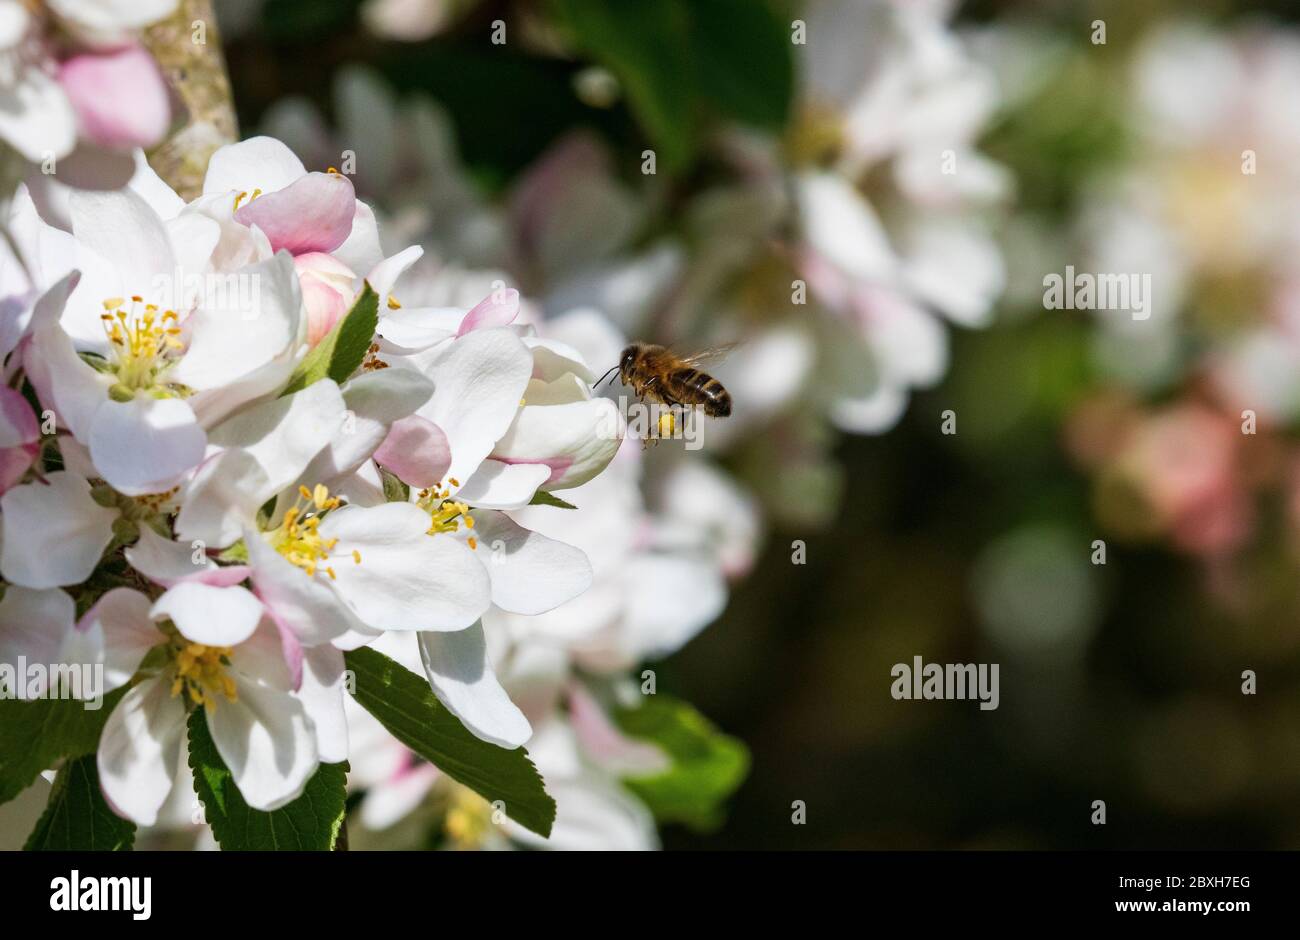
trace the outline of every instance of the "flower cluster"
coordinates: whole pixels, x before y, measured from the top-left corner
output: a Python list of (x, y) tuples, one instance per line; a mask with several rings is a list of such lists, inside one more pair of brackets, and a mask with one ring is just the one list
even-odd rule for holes
[(94, 0), (0, 0), (0, 93), (6, 102), (0, 113), (0, 198), (7, 199), (16, 181), (26, 177), (32, 190), (45, 189), (56, 172), (61, 182), (101, 189), (125, 171), (129, 176), (131, 148), (153, 146), (163, 138), (172, 119), (169, 92), (157, 65), (138, 40), (141, 29), (172, 14), (178, 0), (134, 0), (130, 3), (105, 3)]
[(408, 633), (435, 694), (476, 737), (508, 749), (528, 741), (533, 728), (499, 683), (488, 655), (485, 614), (539, 615), (581, 594), (593, 580), (585, 552), (527, 528), (510, 516), (543, 493), (587, 485), (607, 466), (622, 441), (614, 405), (589, 393), (590, 369), (575, 350), (518, 323), (518, 293), (501, 287), (469, 307), (403, 305), (399, 280), (422, 253), (418, 246), (383, 256), (375, 215), (338, 171), (310, 172), (281, 142), (261, 136), (216, 151), (199, 197), (186, 204), (141, 158), (128, 188), (70, 196), (71, 231), (48, 225), (22, 187), (7, 222), (14, 246), (6, 276), (2, 464), (0, 649), (33, 662), (102, 664), (108, 691), (127, 687), (104, 724), (97, 760), (102, 791), (116, 812), (140, 824), (153, 824), (185, 771), (185, 723), (201, 708), (213, 741), (247, 804), (270, 811), (297, 798), (320, 765), (348, 758), (343, 651)]

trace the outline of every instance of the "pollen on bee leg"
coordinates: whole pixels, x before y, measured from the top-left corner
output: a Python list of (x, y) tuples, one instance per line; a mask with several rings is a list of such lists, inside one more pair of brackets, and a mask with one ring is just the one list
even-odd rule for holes
[(676, 420), (674, 414), (670, 411), (661, 414), (659, 418), (657, 427), (658, 437), (672, 437), (676, 427)]

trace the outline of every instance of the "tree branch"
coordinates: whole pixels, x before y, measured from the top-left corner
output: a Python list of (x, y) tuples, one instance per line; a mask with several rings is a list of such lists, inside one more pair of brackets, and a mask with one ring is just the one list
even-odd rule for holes
[(219, 147), (237, 140), (238, 132), (232, 97), (211, 0), (181, 0), (174, 15), (148, 28), (144, 38), (145, 45), (158, 62), (170, 86), (177, 92), (185, 109), (185, 123), (149, 153), (148, 159), (155, 171), (187, 201), (201, 194), (203, 178), (211, 155)]

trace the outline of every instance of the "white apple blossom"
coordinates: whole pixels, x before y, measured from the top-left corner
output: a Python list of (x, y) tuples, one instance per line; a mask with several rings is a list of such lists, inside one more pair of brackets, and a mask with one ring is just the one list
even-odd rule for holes
[(153, 146), (163, 138), (172, 117), (168, 91), (158, 66), (135, 38), (141, 29), (173, 13), (177, 0), (136, 0), (110, 3), (99, 0), (0, 0), (0, 98), (6, 103), (0, 109), (0, 206), (9, 199), (17, 182), (25, 176), (30, 184), (43, 190), (52, 185), (51, 170), (58, 164), (60, 179), (68, 185), (93, 189), (118, 188), (131, 176), (131, 148)]
[[(249, 806), (266, 811), (295, 800), (320, 763), (348, 758), (341, 689), (344, 650), (406, 632), (435, 693), (473, 734), (505, 748), (528, 740), (532, 726), (493, 673), (482, 618), (491, 608), (529, 617), (568, 602), (591, 585), (591, 566), (582, 550), (527, 530), (503, 513), (526, 506), (538, 491), (582, 486), (602, 472), (622, 442), (617, 410), (589, 393), (590, 369), (575, 353), (515, 324), (519, 295), (504, 288), (467, 307), (401, 306), (401, 274), (421, 257), (418, 246), (383, 257), (375, 217), (339, 172), (310, 173), (278, 140), (254, 138), (215, 153), (200, 197), (186, 204), (137, 155), (131, 183), (119, 191), (71, 194), (69, 232), (46, 224), (23, 189), (8, 216), (13, 236), (4, 243), (3, 356), (6, 379), (28, 383), (39, 410), (13, 388), (0, 401), (0, 571), (9, 585), (0, 608), (0, 650), (12, 655), (106, 664), (114, 688), (131, 685), (108, 719), (98, 756), (102, 788), (114, 810), (145, 826), (155, 823), (188, 772), (183, 760), (186, 712), (202, 706), (218, 750)], [(380, 329), (350, 376), (304, 378), (305, 360), (368, 288), (381, 297)], [(140, 586), (107, 590), (96, 579), (105, 563)], [(219, 278), (246, 279), (255, 290), (211, 290)], [(74, 596), (90, 603), (90, 613), (74, 622)]]

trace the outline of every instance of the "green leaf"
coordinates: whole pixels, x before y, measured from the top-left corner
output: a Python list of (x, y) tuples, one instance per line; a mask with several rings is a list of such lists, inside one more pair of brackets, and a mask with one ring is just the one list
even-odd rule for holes
[(546, 491), (537, 490), (531, 500), (529, 505), (542, 505), (565, 509), (576, 509), (576, 506)]
[(541, 778), (524, 748), (504, 749), (481, 740), (469, 732), (457, 718), (438, 701), (427, 680), (374, 650), (362, 648), (345, 653), (346, 664), (356, 677), (355, 698), (401, 742), (443, 772), (491, 802), (503, 801), (506, 814), (523, 826), (544, 837), (549, 837), (556, 813), (555, 802), (546, 792)]
[(33, 782), (38, 775), (65, 757), (77, 757), (95, 752), (104, 723), (112, 709), (126, 692), (125, 686), (104, 697), (101, 707), (94, 710), (86, 709), (83, 702), (70, 699), (46, 699), (31, 701), (0, 699), (0, 798), (0, 804), (9, 801)]
[(723, 804), (746, 778), (750, 764), (748, 749), (741, 741), (723, 734), (688, 703), (661, 695), (647, 696), (639, 707), (616, 710), (614, 717), (619, 727), (630, 736), (650, 741), (660, 747), (672, 760), (672, 767), (661, 774), (624, 779), (624, 784), (646, 802), (660, 822), (679, 822), (701, 831), (716, 828), (723, 820)]
[(772, 5), (761, 0), (708, 0), (691, 5), (700, 93), (726, 116), (741, 122), (772, 130), (781, 130), (787, 119), (794, 89), (794, 58), (788, 18), (779, 17)]
[(193, 772), (195, 788), (215, 837), (223, 850), (307, 850), (328, 851), (334, 847), (345, 814), (347, 762), (321, 765), (299, 798), (270, 813), (250, 808), (240, 794), (231, 774), (211, 739), (204, 709), (196, 707), (189, 719), (189, 766)]
[(680, 169), (690, 162), (698, 145), (694, 66), (688, 7), (679, 0), (554, 0), (553, 5), (561, 21), (567, 25), (580, 47), (616, 74), (627, 94), (633, 112), (669, 168)]
[(378, 296), (367, 281), (361, 293), (350, 310), (308, 354), (295, 369), (281, 396), (292, 394), (321, 379), (329, 378), (341, 385), (361, 364), (373, 340), (378, 321)]
[(381, 469), (380, 472), (385, 499), (389, 502), (409, 502), (410, 487), (388, 470)]
[(794, 56), (787, 17), (779, 16), (775, 4), (761, 0), (551, 0), (557, 18), (579, 47), (615, 74), (626, 92), (631, 110), (669, 169), (680, 170), (689, 164), (698, 149), (706, 118), (720, 117), (773, 130), (785, 126), (794, 89)]
[(136, 830), (135, 824), (118, 816), (108, 807), (100, 788), (95, 755), (91, 754), (70, 761), (61, 768), (56, 776), (46, 809), (24, 846), (27, 851), (126, 851), (132, 848)]

